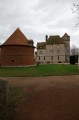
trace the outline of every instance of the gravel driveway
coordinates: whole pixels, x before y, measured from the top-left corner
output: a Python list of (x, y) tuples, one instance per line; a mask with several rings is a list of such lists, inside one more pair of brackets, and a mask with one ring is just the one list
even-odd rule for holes
[(1, 78), (1, 79), (8, 80), (9, 86), (19, 86), (24, 88), (25, 95), (24, 100), (21, 104), (18, 105), (16, 109), (12, 115), (10, 119), (13, 120), (79, 120), (79, 75), (71, 76), (58, 76), (40, 77), (12, 77), (14, 78), (9, 77), (5, 78)]

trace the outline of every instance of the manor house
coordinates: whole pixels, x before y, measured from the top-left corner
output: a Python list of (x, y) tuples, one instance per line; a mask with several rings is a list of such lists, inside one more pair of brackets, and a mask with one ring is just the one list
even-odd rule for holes
[(69, 63), (70, 59), (70, 36), (66, 33), (61, 37), (58, 35), (53, 36), (49, 36), (49, 38), (46, 34), (45, 40), (46, 38), (45, 42), (38, 42), (37, 45), (37, 54), (36, 58), (37, 62), (42, 63)]

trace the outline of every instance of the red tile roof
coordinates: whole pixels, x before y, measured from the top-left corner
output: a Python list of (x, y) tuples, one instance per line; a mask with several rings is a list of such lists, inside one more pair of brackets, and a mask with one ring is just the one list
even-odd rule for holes
[(32, 42), (34, 41), (29, 41), (21, 31), (18, 27), (13, 34), (1, 45), (29, 45), (28, 42)]

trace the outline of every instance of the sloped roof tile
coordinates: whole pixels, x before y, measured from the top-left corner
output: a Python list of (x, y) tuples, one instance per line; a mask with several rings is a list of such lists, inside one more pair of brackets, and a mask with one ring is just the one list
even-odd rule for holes
[(45, 49), (46, 42), (38, 42), (37, 45), (37, 49)]
[[(28, 45), (29, 40), (25, 37), (25, 36), (18, 27), (13, 34), (1, 45)], [(34, 41), (29, 41), (31, 42), (32, 42)]]
[(56, 36), (50, 36), (47, 41), (47, 44), (64, 44), (64, 40), (62, 38), (61, 39), (59, 35), (54, 35)]

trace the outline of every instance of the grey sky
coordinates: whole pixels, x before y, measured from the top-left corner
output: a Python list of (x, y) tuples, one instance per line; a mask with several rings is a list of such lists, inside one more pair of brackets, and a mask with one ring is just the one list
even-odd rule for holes
[(0, 0), (0, 43), (2, 43), (15, 31), (17, 27), (19, 27), (28, 39), (33, 39), (36, 46), (36, 43), (40, 41), (44, 41), (45, 40), (45, 36), (46, 34), (51, 35), (58, 35), (58, 34), (62, 37), (65, 32), (69, 34), (71, 37), (71, 46), (74, 45), (78, 47), (79, 47), (79, 27), (75, 27), (77, 20), (77, 13), (75, 14), (73, 14), (71, 8), (72, 10), (73, 4), (78, 2), (78, 0), (4, 0)]

